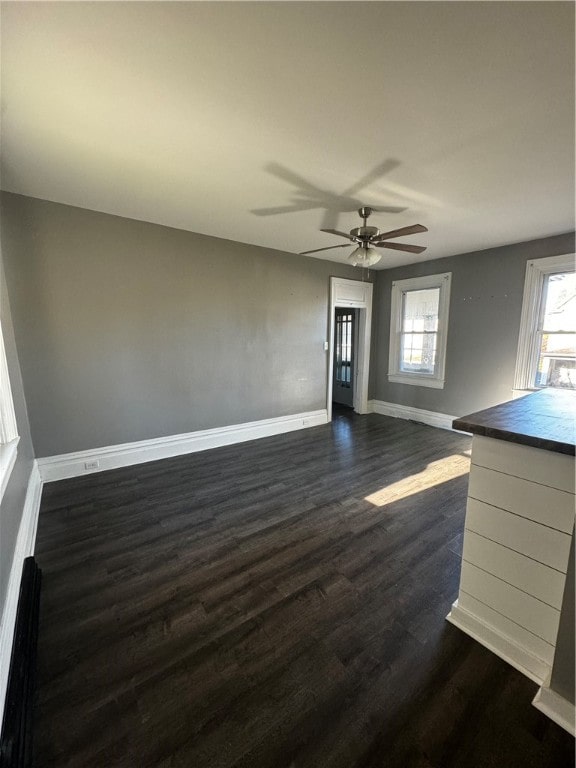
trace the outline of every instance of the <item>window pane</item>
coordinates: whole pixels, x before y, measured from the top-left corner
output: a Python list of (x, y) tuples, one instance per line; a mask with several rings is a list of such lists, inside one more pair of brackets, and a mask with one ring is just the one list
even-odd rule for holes
[(435, 370), (437, 333), (403, 333), (401, 337), (401, 351), (400, 370), (406, 372), (416, 372), (433, 374)]
[(566, 273), (552, 274), (548, 276), (545, 284), (546, 296), (542, 327), (544, 331), (576, 331), (576, 273)]
[(438, 329), (438, 316), (440, 292), (440, 288), (405, 291), (403, 295), (402, 330), (406, 332), (420, 332), (429, 331), (436, 332)]
[(544, 333), (541, 338), (540, 351), (535, 383), (537, 387), (543, 387), (576, 388), (576, 333)]

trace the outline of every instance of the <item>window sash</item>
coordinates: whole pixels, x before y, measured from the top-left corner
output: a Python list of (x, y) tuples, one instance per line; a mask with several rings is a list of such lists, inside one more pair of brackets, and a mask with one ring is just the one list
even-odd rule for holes
[[(438, 362), (436, 353), (438, 332), (415, 332), (409, 331), (401, 333), (400, 348), (400, 360), (399, 365), (402, 373), (408, 373), (413, 372), (418, 373), (435, 374)], [(431, 353), (433, 360), (432, 370), (421, 362), (421, 368), (411, 367), (405, 367), (408, 365), (417, 365), (414, 363), (407, 363), (405, 359), (407, 350), (406, 341), (406, 337), (421, 337), (420, 344), (416, 344), (412, 343), (408, 349), (410, 352), (417, 350), (423, 354), (427, 352)], [(429, 342), (431, 338), (433, 342), (431, 346)]]
[(558, 256), (527, 261), (516, 367), (514, 382), (514, 390), (520, 394), (528, 390), (534, 390), (544, 388), (536, 384), (542, 344), (543, 334), (570, 333), (570, 331), (547, 331), (543, 326), (549, 280), (551, 276), (564, 273), (571, 273), (575, 271), (574, 254), (566, 254)]

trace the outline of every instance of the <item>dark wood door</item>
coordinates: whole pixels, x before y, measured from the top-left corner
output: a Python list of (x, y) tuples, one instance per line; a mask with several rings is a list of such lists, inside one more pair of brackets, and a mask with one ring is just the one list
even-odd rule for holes
[(356, 327), (356, 310), (345, 308), (335, 308), (335, 324), (333, 380), (333, 393), (332, 398), (334, 402), (352, 407), (353, 402), (355, 355), (354, 343)]

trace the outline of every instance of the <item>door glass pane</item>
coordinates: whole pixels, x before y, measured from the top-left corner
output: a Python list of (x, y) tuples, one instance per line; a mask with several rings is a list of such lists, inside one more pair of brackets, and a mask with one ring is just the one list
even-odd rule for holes
[(538, 335), (539, 341), (539, 354), (535, 385), (541, 387), (576, 388), (576, 274), (572, 272), (548, 275), (544, 288), (545, 301), (541, 328)]
[(335, 379), (338, 386), (349, 388), (351, 387), (352, 357), (353, 331), (353, 315), (352, 311), (336, 310), (335, 347)]
[(406, 372), (416, 372), (433, 374), (435, 370), (440, 288), (405, 291), (403, 297), (401, 347), (400, 370)]

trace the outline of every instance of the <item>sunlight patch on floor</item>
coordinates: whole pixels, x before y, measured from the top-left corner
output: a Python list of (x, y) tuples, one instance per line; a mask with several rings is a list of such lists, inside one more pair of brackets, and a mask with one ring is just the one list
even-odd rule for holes
[(469, 458), (459, 453), (444, 458), (430, 463), (420, 472), (386, 486), (379, 490), (365, 497), (365, 500), (379, 507), (403, 499), (461, 476), (469, 472), (470, 462)]

